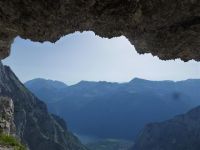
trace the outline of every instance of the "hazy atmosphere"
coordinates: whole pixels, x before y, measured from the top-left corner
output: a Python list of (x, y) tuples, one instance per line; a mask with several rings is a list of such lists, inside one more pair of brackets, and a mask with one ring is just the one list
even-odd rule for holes
[(150, 54), (141, 55), (137, 54), (134, 48), (125, 37), (123, 37), (108, 39), (97, 36), (92, 32), (88, 32), (80, 33), (78, 32), (64, 37), (54, 44), (47, 42), (42, 44), (37, 42), (32, 42), (29, 40), (24, 40), (20, 38), (16, 38), (12, 46), (12, 51), (11, 56), (4, 60), (4, 64), (9, 65), (19, 78), (20, 80), (24, 82), (37, 77), (62, 81), (68, 84), (74, 84), (82, 80), (97, 81), (126, 82), (131, 80), (132, 78), (137, 77), (152, 80), (184, 80), (190, 78), (200, 78), (200, 63), (193, 61), (185, 62), (178, 60), (164, 61), (160, 60), (156, 57), (154, 57)]

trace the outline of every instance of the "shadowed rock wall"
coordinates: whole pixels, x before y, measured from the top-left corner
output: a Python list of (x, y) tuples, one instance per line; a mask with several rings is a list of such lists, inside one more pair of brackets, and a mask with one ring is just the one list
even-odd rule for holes
[(8, 56), (10, 51), (10, 46), (14, 38), (18, 35), (25, 39), (29, 39), (40, 42), (47, 41), (56, 42), (60, 37), (76, 31), (86, 31), (90, 30), (95, 32), (98, 36), (110, 38), (123, 35), (127, 37), (139, 53), (151, 53), (165, 60), (170, 59), (180, 58), (185, 61), (192, 59), (200, 60), (200, 0), (139, 0), (0, 0), (0, 57), (4, 58)]
[(199, 136), (200, 130), (200, 125), (199, 127), (200, 121), (200, 107), (196, 107), (185, 114), (177, 116), (170, 120), (158, 123), (153, 123), (149, 124), (143, 129), (135, 142), (135, 144), (133, 150), (199, 150), (200, 148), (200, 134)]

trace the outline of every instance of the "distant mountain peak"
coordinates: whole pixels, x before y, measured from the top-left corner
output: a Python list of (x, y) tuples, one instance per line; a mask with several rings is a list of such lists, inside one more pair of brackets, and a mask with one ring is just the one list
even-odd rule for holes
[[(132, 79), (129, 83), (147, 83), (148, 82), (157, 83), (166, 82), (164, 83), (169, 82), (173, 83), (175, 81), (167, 80), (150, 80), (139, 78), (135, 77), (137, 78)], [(190, 79), (189, 78), (189, 80), (190, 80)]]
[(92, 81), (82, 80), (76, 84), (85, 84), (94, 83), (98, 83), (96, 81)]
[(80, 87), (84, 86), (88, 87), (86, 86), (94, 86), (98, 84), (98, 82), (93, 81), (89, 81), (83, 80), (81, 81), (76, 84), (72, 85), (72, 87), (76, 86), (80, 86)]
[(75, 86), (101, 86), (104, 85), (102, 86), (107, 85), (115, 85), (120, 83), (114, 82), (100, 81), (89, 81), (83, 80), (74, 85)]
[[(193, 83), (197, 82), (200, 82), (200, 79), (188, 79), (184, 81), (189, 82), (195, 82)], [(179, 82), (181, 82), (180, 80)]]
[(34, 84), (34, 86), (37, 85), (46, 87), (60, 89), (68, 87), (66, 84), (60, 81), (53, 80), (47, 79), (37, 78), (26, 82), (25, 85), (29, 87), (33, 86)]
[(144, 79), (136, 77), (137, 78), (132, 79), (129, 83), (136, 83), (150, 81), (145, 79)]

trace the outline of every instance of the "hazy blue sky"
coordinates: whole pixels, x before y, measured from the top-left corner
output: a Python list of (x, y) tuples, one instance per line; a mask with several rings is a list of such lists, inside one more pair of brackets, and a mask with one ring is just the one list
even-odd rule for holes
[(114, 82), (126, 82), (135, 77), (143, 78), (151, 80), (182, 80), (190, 78), (200, 78), (200, 63), (193, 61), (185, 63), (179, 60), (166, 61), (162, 61), (157, 58), (149, 54), (141, 55), (137, 54), (134, 48), (125, 37), (122, 37), (110, 39), (102, 38), (95, 36), (93, 32), (77, 33), (79, 32), (63, 37), (55, 45), (48, 42), (42, 43), (32, 42), (28, 40), (24, 40), (20, 38), (16, 38), (12, 47), (12, 53), (3, 63), (10, 66), (22, 82), (39, 77), (43, 78), (63, 81), (68, 84), (73, 84), (82, 80), (98, 81), (102, 80)]

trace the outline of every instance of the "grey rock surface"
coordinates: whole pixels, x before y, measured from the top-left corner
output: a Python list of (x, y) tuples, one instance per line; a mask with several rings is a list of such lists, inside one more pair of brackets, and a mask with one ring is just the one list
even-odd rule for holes
[(200, 0), (127, 0), (47, 0), (0, 0), (0, 57), (4, 58), (8, 56), (10, 52), (10, 47), (13, 40), (18, 35), (25, 39), (30, 39), (33, 41), (40, 41), (38, 42), (49, 41), (54, 42), (63, 36), (78, 31), (86, 31), (90, 30), (95, 32), (99, 36), (108, 38), (117, 37), (123, 35), (129, 39), (139, 53), (151, 53), (164, 60), (169, 59), (181, 58), (182, 60), (187, 61), (193, 59), (200, 61)]
[(13, 134), (15, 133), (14, 116), (14, 107), (12, 99), (7, 97), (0, 97), (0, 131), (5, 134)]
[(0, 145), (0, 150), (15, 150), (13, 148), (5, 147), (1, 147)]

